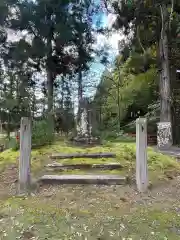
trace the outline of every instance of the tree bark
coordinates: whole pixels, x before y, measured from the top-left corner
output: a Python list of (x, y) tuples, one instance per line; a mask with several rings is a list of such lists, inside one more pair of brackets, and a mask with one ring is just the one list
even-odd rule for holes
[(120, 99), (121, 101), (120, 96), (120, 87), (121, 83), (120, 80), (121, 82), (120, 72), (119, 65), (118, 68), (118, 86), (116, 87), (118, 87), (117, 91), (118, 89), (117, 95), (118, 93), (118, 100), (117, 98), (118, 102), (118, 120), (119, 132), (121, 129), (121, 118), (120, 103)]
[(82, 74), (81, 70), (79, 70), (78, 77), (78, 99), (79, 105), (81, 101), (83, 96), (83, 92), (82, 79)]
[(160, 90), (161, 108), (160, 117), (160, 121), (164, 122), (168, 121), (169, 123), (171, 120), (171, 98), (170, 79), (169, 67), (168, 50), (168, 44), (167, 35), (165, 35), (163, 40), (160, 40), (160, 47), (161, 65), (162, 69), (160, 75)]
[[(51, 26), (47, 40), (47, 50), (48, 48), (47, 57), (46, 67), (47, 77), (47, 88), (48, 106), (48, 121), (49, 127), (48, 129), (50, 134), (53, 133), (54, 133), (54, 129), (55, 129), (53, 108), (54, 98), (54, 78), (51, 68), (52, 62), (52, 52), (53, 52), (52, 48), (53, 30), (53, 26)], [(48, 21), (51, 21), (51, 16), (52, 15), (48, 16)], [(52, 22), (51, 23), (52, 25)]]
[(78, 107), (77, 120), (77, 134), (81, 134), (79, 133), (78, 132), (81, 128), (80, 125), (82, 111), (81, 106), (83, 96), (83, 92), (82, 79), (82, 73), (81, 68), (78, 73)]
[(64, 79), (64, 75), (61, 80), (61, 98), (62, 96), (61, 101), (61, 108), (63, 111), (64, 107), (64, 86), (65, 82)]
[(180, 130), (180, 85), (178, 77), (176, 73), (176, 68), (172, 62), (171, 70), (171, 74), (172, 90), (172, 130), (173, 140), (173, 144), (178, 145), (180, 144), (179, 134)]
[(29, 114), (33, 117), (32, 118), (33, 120), (35, 116), (36, 106), (36, 100), (35, 89), (35, 85), (33, 88), (32, 104), (32, 111), (30, 112), (33, 112)]
[(54, 81), (53, 78), (51, 71), (48, 68), (47, 70), (47, 87), (48, 103), (48, 118), (49, 130), (53, 132), (54, 132), (54, 121), (53, 106), (53, 94), (54, 96), (53, 81)]
[(161, 148), (169, 148), (172, 144), (172, 129), (171, 108), (171, 91), (170, 72), (169, 59), (168, 38), (168, 18), (169, 20), (167, 8), (165, 4), (162, 4), (161, 9), (162, 26), (161, 35), (159, 43), (159, 49), (161, 65), (160, 80), (160, 85), (159, 83), (160, 91), (160, 122), (158, 125), (158, 147)]

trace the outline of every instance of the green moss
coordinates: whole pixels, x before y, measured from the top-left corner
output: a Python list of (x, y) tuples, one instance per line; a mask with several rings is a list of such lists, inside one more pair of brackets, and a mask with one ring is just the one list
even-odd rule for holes
[(124, 175), (127, 173), (123, 170), (89, 170), (91, 171), (81, 170), (76, 169), (74, 170), (70, 170), (58, 171), (60, 170), (53, 171), (49, 171), (48, 173), (53, 175), (57, 175), (58, 173), (58, 175), (69, 174), (86, 175), (87, 174), (97, 174), (101, 175), (105, 174), (109, 175), (108, 174), (120, 175)]
[(156, 208), (144, 208), (140, 207), (135, 210), (131, 215), (127, 215), (124, 219), (124, 223), (126, 224), (128, 230), (125, 234), (125, 236), (131, 237), (133, 239), (138, 239), (139, 236), (143, 239), (155, 239), (159, 240), (168, 239), (172, 239), (174, 240), (179, 239), (177, 234), (180, 229), (180, 218), (177, 212), (171, 209), (167, 209), (163, 211), (164, 210), (154, 207)]
[[(144, 239), (151, 240), (162, 240), (169, 239), (174, 240), (179, 239), (180, 223), (180, 218), (178, 212), (174, 210), (179, 204), (175, 195), (173, 200), (172, 196), (166, 195), (152, 203), (150, 198), (150, 204), (145, 206), (137, 202), (133, 203), (132, 197), (139, 199), (137, 195), (133, 195), (131, 190), (128, 194), (129, 187), (125, 188), (125, 192), (121, 191), (124, 187), (118, 186), (114, 192), (109, 185), (105, 191), (100, 188), (92, 188), (89, 186), (80, 187), (76, 186), (70, 187), (64, 187), (60, 186), (60, 189), (49, 188), (51, 196), (46, 196), (46, 191), (37, 195), (26, 197), (13, 197), (5, 201), (0, 201), (0, 239), (4, 240), (9, 239), (30, 239), (30, 236), (39, 239), (88, 239), (92, 240), (97, 239), (126, 239), (131, 238), (134, 240)], [(94, 173), (113, 174), (126, 175), (133, 176), (135, 172), (135, 165), (136, 151), (134, 143), (106, 143), (102, 146), (84, 149), (84, 148), (68, 146), (65, 142), (61, 141), (52, 145), (32, 150), (32, 173), (36, 176), (43, 173), (45, 170), (44, 165), (50, 161), (48, 157), (51, 153), (98, 152), (113, 152), (117, 154), (117, 159), (68, 159), (58, 162), (67, 163), (95, 163), (118, 162), (125, 167), (121, 170), (103, 171), (95, 170)], [(156, 182), (160, 180), (168, 180), (169, 175), (173, 176), (180, 173), (180, 165), (174, 158), (154, 152), (152, 148), (148, 148), (148, 163), (150, 180)], [(18, 162), (19, 152), (8, 150), (0, 154), (0, 169), (3, 170), (7, 165)], [(75, 170), (61, 172), (61, 174), (85, 174), (87, 171)], [(121, 197), (128, 198), (125, 202), (121, 201)], [(144, 196), (140, 196), (140, 199)]]
[(180, 164), (172, 157), (164, 155), (163, 154), (154, 152), (153, 149), (149, 148), (148, 151), (148, 163), (150, 167), (151, 168), (149, 169), (156, 170), (157, 168), (165, 170), (166, 169), (174, 168), (178, 170), (180, 170)]
[(94, 164), (101, 164), (101, 163), (103, 164), (111, 162), (117, 162), (117, 160), (112, 158), (103, 158), (95, 159), (91, 158), (93, 159), (89, 158), (79, 158), (77, 159), (69, 159), (59, 160), (55, 161), (63, 164), (85, 164), (89, 163)]
[[(100, 199), (92, 200), (91, 204), (82, 208), (82, 201), (76, 202), (67, 199), (59, 204), (59, 200), (58, 195), (49, 199), (38, 196), (21, 199), (19, 198), (12, 198), (1, 205), (0, 215), (1, 214), (0, 236), (2, 240), (7, 239), (14, 239), (13, 237), (22, 238), (22, 234), (26, 232), (32, 233), (32, 237), (39, 237), (39, 239), (79, 239), (80, 236), (89, 239), (96, 239), (97, 237), (104, 239), (130, 239), (137, 240), (141, 239), (154, 240), (159, 240), (170, 239), (174, 240), (179, 239), (180, 219), (179, 215), (176, 211), (165, 205), (161, 204), (147, 207), (138, 206), (137, 203), (134, 207), (129, 203), (125, 203), (118, 208), (116, 205), (111, 203), (111, 198), (109, 198), (109, 203), (104, 201), (99, 204)], [(101, 204), (105, 208), (100, 208)], [(119, 198), (117, 198), (117, 202), (119, 203)], [(90, 199), (92, 195), (88, 195)], [(2, 234), (6, 232), (6, 236)]]
[[(85, 163), (107, 163), (116, 162), (120, 163), (123, 167), (123, 171), (117, 171), (113, 172), (128, 175), (129, 175), (131, 178), (135, 171), (136, 149), (135, 143), (122, 143), (114, 142), (116, 143), (109, 142), (105, 142), (103, 146), (98, 146), (90, 148), (84, 148), (69, 146), (63, 141), (59, 141), (51, 145), (32, 150), (32, 156), (31, 160), (32, 174), (37, 176), (42, 175), (45, 171), (45, 165), (50, 162), (49, 157), (52, 153), (90, 153), (109, 152), (114, 153), (117, 155), (116, 159), (111, 158), (87, 159), (89, 158), (59, 160), (59, 162), (66, 164)], [(152, 148), (148, 148), (148, 164), (150, 180), (154, 181), (154, 182), (160, 179), (168, 179), (169, 175), (172, 177), (180, 173), (180, 164), (174, 158), (167, 156), (154, 152)], [(18, 151), (6, 150), (0, 154), (0, 167), (1, 171), (8, 165), (12, 163), (18, 163), (19, 153)], [(73, 173), (77, 171), (75, 171), (68, 171)], [(113, 173), (111, 170), (107, 172)], [(107, 171), (102, 171), (105, 173)], [(85, 171), (82, 172), (85, 173)]]

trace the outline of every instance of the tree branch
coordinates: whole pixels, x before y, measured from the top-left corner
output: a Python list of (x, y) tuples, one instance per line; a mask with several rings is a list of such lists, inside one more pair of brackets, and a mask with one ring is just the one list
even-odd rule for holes
[(171, 10), (169, 18), (169, 31), (171, 28), (171, 24), (173, 17), (172, 16), (174, 9), (174, 0), (171, 0)]
[(137, 26), (137, 36), (139, 44), (144, 53), (146, 52), (142, 44), (139, 33), (139, 26)]
[(162, 25), (161, 32), (161, 41), (163, 39), (164, 25), (164, 18), (162, 6), (160, 4), (161, 16)]

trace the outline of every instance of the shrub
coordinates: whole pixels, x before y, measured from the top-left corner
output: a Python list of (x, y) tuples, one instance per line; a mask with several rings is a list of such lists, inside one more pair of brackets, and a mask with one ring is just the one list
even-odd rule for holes
[[(39, 147), (50, 144), (52, 143), (54, 139), (54, 135), (53, 133), (49, 131), (48, 124), (45, 120), (41, 121), (37, 121), (33, 122), (32, 133), (32, 148), (37, 147)], [(19, 149), (20, 147), (20, 140), (11, 137), (10, 139), (6, 139), (4, 142), (5, 149), (9, 149), (10, 148), (15, 151)]]
[(47, 144), (51, 144), (53, 142), (54, 138), (54, 133), (49, 131), (49, 129), (47, 121), (43, 120), (41, 121), (37, 121), (33, 122), (32, 133), (32, 147), (36, 147), (43, 146)]
[(101, 139), (110, 141), (125, 142), (134, 142), (135, 140), (135, 138), (130, 136), (129, 135), (124, 133), (122, 129), (121, 131), (118, 130), (114, 131), (105, 131), (101, 133)]
[(15, 137), (9, 137), (11, 138), (5, 137), (3, 138), (1, 138), (0, 141), (0, 151), (5, 151), (3, 150), (11, 149), (15, 151), (19, 149), (19, 143), (16, 139)]
[(101, 139), (108, 140), (113, 140), (117, 138), (117, 132), (113, 131), (105, 131), (101, 132)]
[(19, 141), (17, 141), (17, 139), (12, 137), (11, 138), (7, 140), (5, 147), (5, 149), (7, 149), (11, 148), (12, 150), (17, 151), (19, 149), (20, 145), (19, 146)]

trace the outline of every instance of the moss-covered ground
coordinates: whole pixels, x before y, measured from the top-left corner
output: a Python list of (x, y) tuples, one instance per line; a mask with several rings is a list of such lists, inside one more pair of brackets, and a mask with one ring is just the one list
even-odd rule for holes
[[(115, 239), (151, 240), (180, 239), (180, 181), (178, 176), (180, 172), (180, 164), (173, 158), (155, 152), (149, 147), (148, 152), (149, 177), (152, 184), (147, 194), (138, 194), (134, 185), (118, 186), (98, 186), (84, 185), (40, 186), (28, 197), (11, 196), (15, 193), (17, 174), (17, 166), (19, 154), (20, 153), (8, 150), (0, 154), (0, 239), (4, 240), (25, 239), (38, 239), (42, 240), (49, 239), (55, 240), (76, 239), (104, 240)], [(134, 177), (135, 167), (135, 143), (117, 143), (106, 142), (103, 146), (99, 146), (91, 148), (72, 147), (61, 141), (49, 146), (38, 149), (32, 151), (32, 171), (33, 177), (37, 177), (45, 172), (44, 165), (50, 162), (48, 156), (53, 153), (94, 152), (113, 152), (117, 154), (117, 159), (69, 159), (60, 161), (64, 163), (91, 162), (95, 163), (110, 162), (120, 162), (123, 166), (123, 170), (105, 171), (107, 173), (121, 174)], [(67, 173), (82, 173), (82, 171), (72, 170)]]

